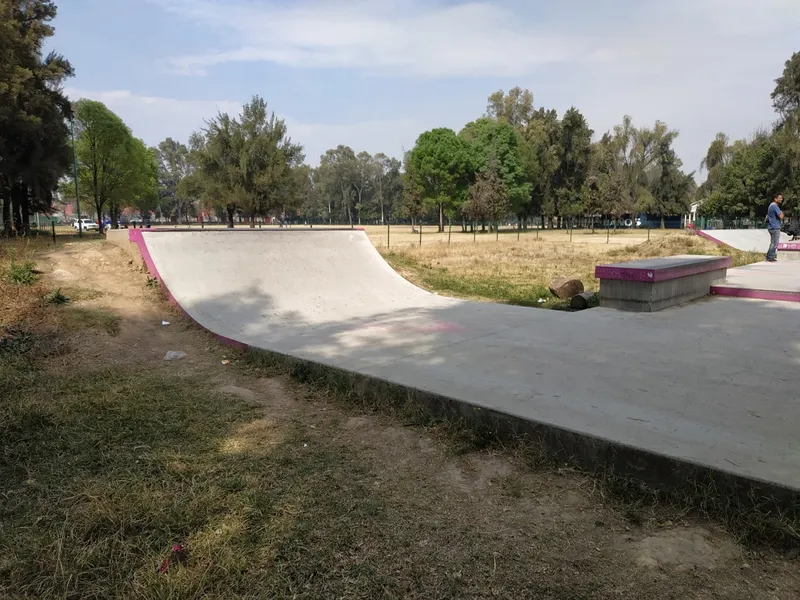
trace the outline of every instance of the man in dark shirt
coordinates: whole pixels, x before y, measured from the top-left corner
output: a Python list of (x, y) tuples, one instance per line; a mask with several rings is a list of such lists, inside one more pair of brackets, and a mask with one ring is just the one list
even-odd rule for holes
[(777, 262), (776, 256), (777, 248), (780, 239), (781, 221), (784, 217), (784, 214), (780, 208), (783, 198), (782, 194), (777, 194), (768, 209), (767, 220), (767, 225), (770, 236), (770, 245), (766, 257), (767, 262)]

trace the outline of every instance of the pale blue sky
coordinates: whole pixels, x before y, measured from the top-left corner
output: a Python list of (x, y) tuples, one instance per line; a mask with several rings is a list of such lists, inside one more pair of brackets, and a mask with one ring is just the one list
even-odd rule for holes
[(476, 2), (404, 0), (282, 0), (61, 0), (52, 47), (65, 55), (77, 70), (66, 91), (72, 98), (89, 97), (103, 101), (129, 124), (136, 135), (152, 145), (168, 136), (183, 140), (219, 110), (233, 113), (255, 93), (264, 97), (272, 110), (287, 120), (292, 138), (305, 146), (308, 162), (315, 165), (324, 150), (342, 142), (356, 149), (399, 156), (426, 129), (444, 125), (457, 130), (484, 112), (488, 94), (518, 85), (534, 91), (535, 103), (563, 111), (575, 104), (587, 117), (596, 134), (605, 132), (629, 113), (640, 126), (661, 119), (681, 132), (676, 147), (688, 170), (696, 169), (717, 130), (742, 138), (773, 120), (769, 94), (785, 60), (799, 48), (800, 0), (561, 0), (489, 0)]

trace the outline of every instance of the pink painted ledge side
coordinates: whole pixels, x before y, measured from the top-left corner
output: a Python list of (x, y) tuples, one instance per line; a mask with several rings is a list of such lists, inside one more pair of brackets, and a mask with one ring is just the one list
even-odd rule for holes
[(705, 261), (701, 264), (659, 269), (630, 267), (617, 267), (609, 265), (600, 265), (595, 267), (595, 278), (602, 279), (654, 283), (685, 277), (725, 268), (730, 268), (732, 264), (732, 257), (720, 257), (715, 260)]
[(780, 242), (778, 245), (778, 251), (788, 251), (790, 252), (795, 251), (800, 251), (800, 242)]
[[(221, 335), (214, 332), (202, 325), (187, 312), (174, 297), (163, 280), (150, 254), (143, 236), (143, 229), (129, 229), (129, 241), (137, 245), (140, 254), (148, 271), (158, 282), (167, 295), (170, 303), (182, 312), (184, 316), (192, 321), (199, 327), (215, 336), (218, 341), (223, 344), (241, 350), (246, 350), (250, 347), (244, 343)], [(159, 230), (163, 232), (171, 230)]]
[(708, 233), (702, 230), (694, 229), (695, 233), (699, 236), (704, 238), (718, 245), (722, 245), (723, 246), (727, 244), (719, 240)]
[(800, 302), (800, 292), (738, 288), (721, 285), (721, 286), (711, 286), (711, 294), (730, 297), (768, 300), (775, 301)]

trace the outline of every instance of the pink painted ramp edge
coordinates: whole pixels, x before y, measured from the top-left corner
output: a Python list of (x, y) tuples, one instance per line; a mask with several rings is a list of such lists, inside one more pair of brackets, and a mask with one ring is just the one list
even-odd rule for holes
[(775, 290), (767, 290), (731, 287), (723, 285), (711, 286), (711, 294), (730, 297), (768, 300), (775, 301), (800, 302), (800, 292), (796, 292)]
[[(157, 279), (160, 285), (167, 295), (170, 303), (181, 311), (181, 313), (192, 321), (203, 330), (212, 334), (222, 344), (241, 350), (246, 350), (250, 347), (242, 342), (217, 334), (201, 324), (186, 311), (174, 297), (163, 280), (150, 254), (143, 236), (144, 229), (129, 229), (129, 241), (136, 244), (147, 269), (151, 275)], [(161, 232), (167, 232), (171, 230), (161, 230)]]

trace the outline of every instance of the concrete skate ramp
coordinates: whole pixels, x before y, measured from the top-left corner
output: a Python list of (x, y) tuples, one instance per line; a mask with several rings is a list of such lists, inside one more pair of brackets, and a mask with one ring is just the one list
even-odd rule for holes
[(800, 490), (800, 449), (797, 374), (800, 364), (800, 305), (720, 298), (648, 314), (623, 313), (601, 308), (572, 313), (454, 300), (427, 293), (406, 282), (386, 264), (362, 231), (136, 231), (145, 260), (183, 309), (200, 324), (218, 335), (252, 346), (335, 367), (438, 396), (633, 449), (792, 490)]
[[(760, 252), (766, 254), (769, 247), (770, 241), (769, 232), (765, 229), (719, 229), (717, 230), (697, 230), (697, 234), (716, 243), (726, 245), (742, 251), (749, 251)], [(788, 242), (790, 238), (786, 233), (781, 232), (780, 237), (780, 242)]]

